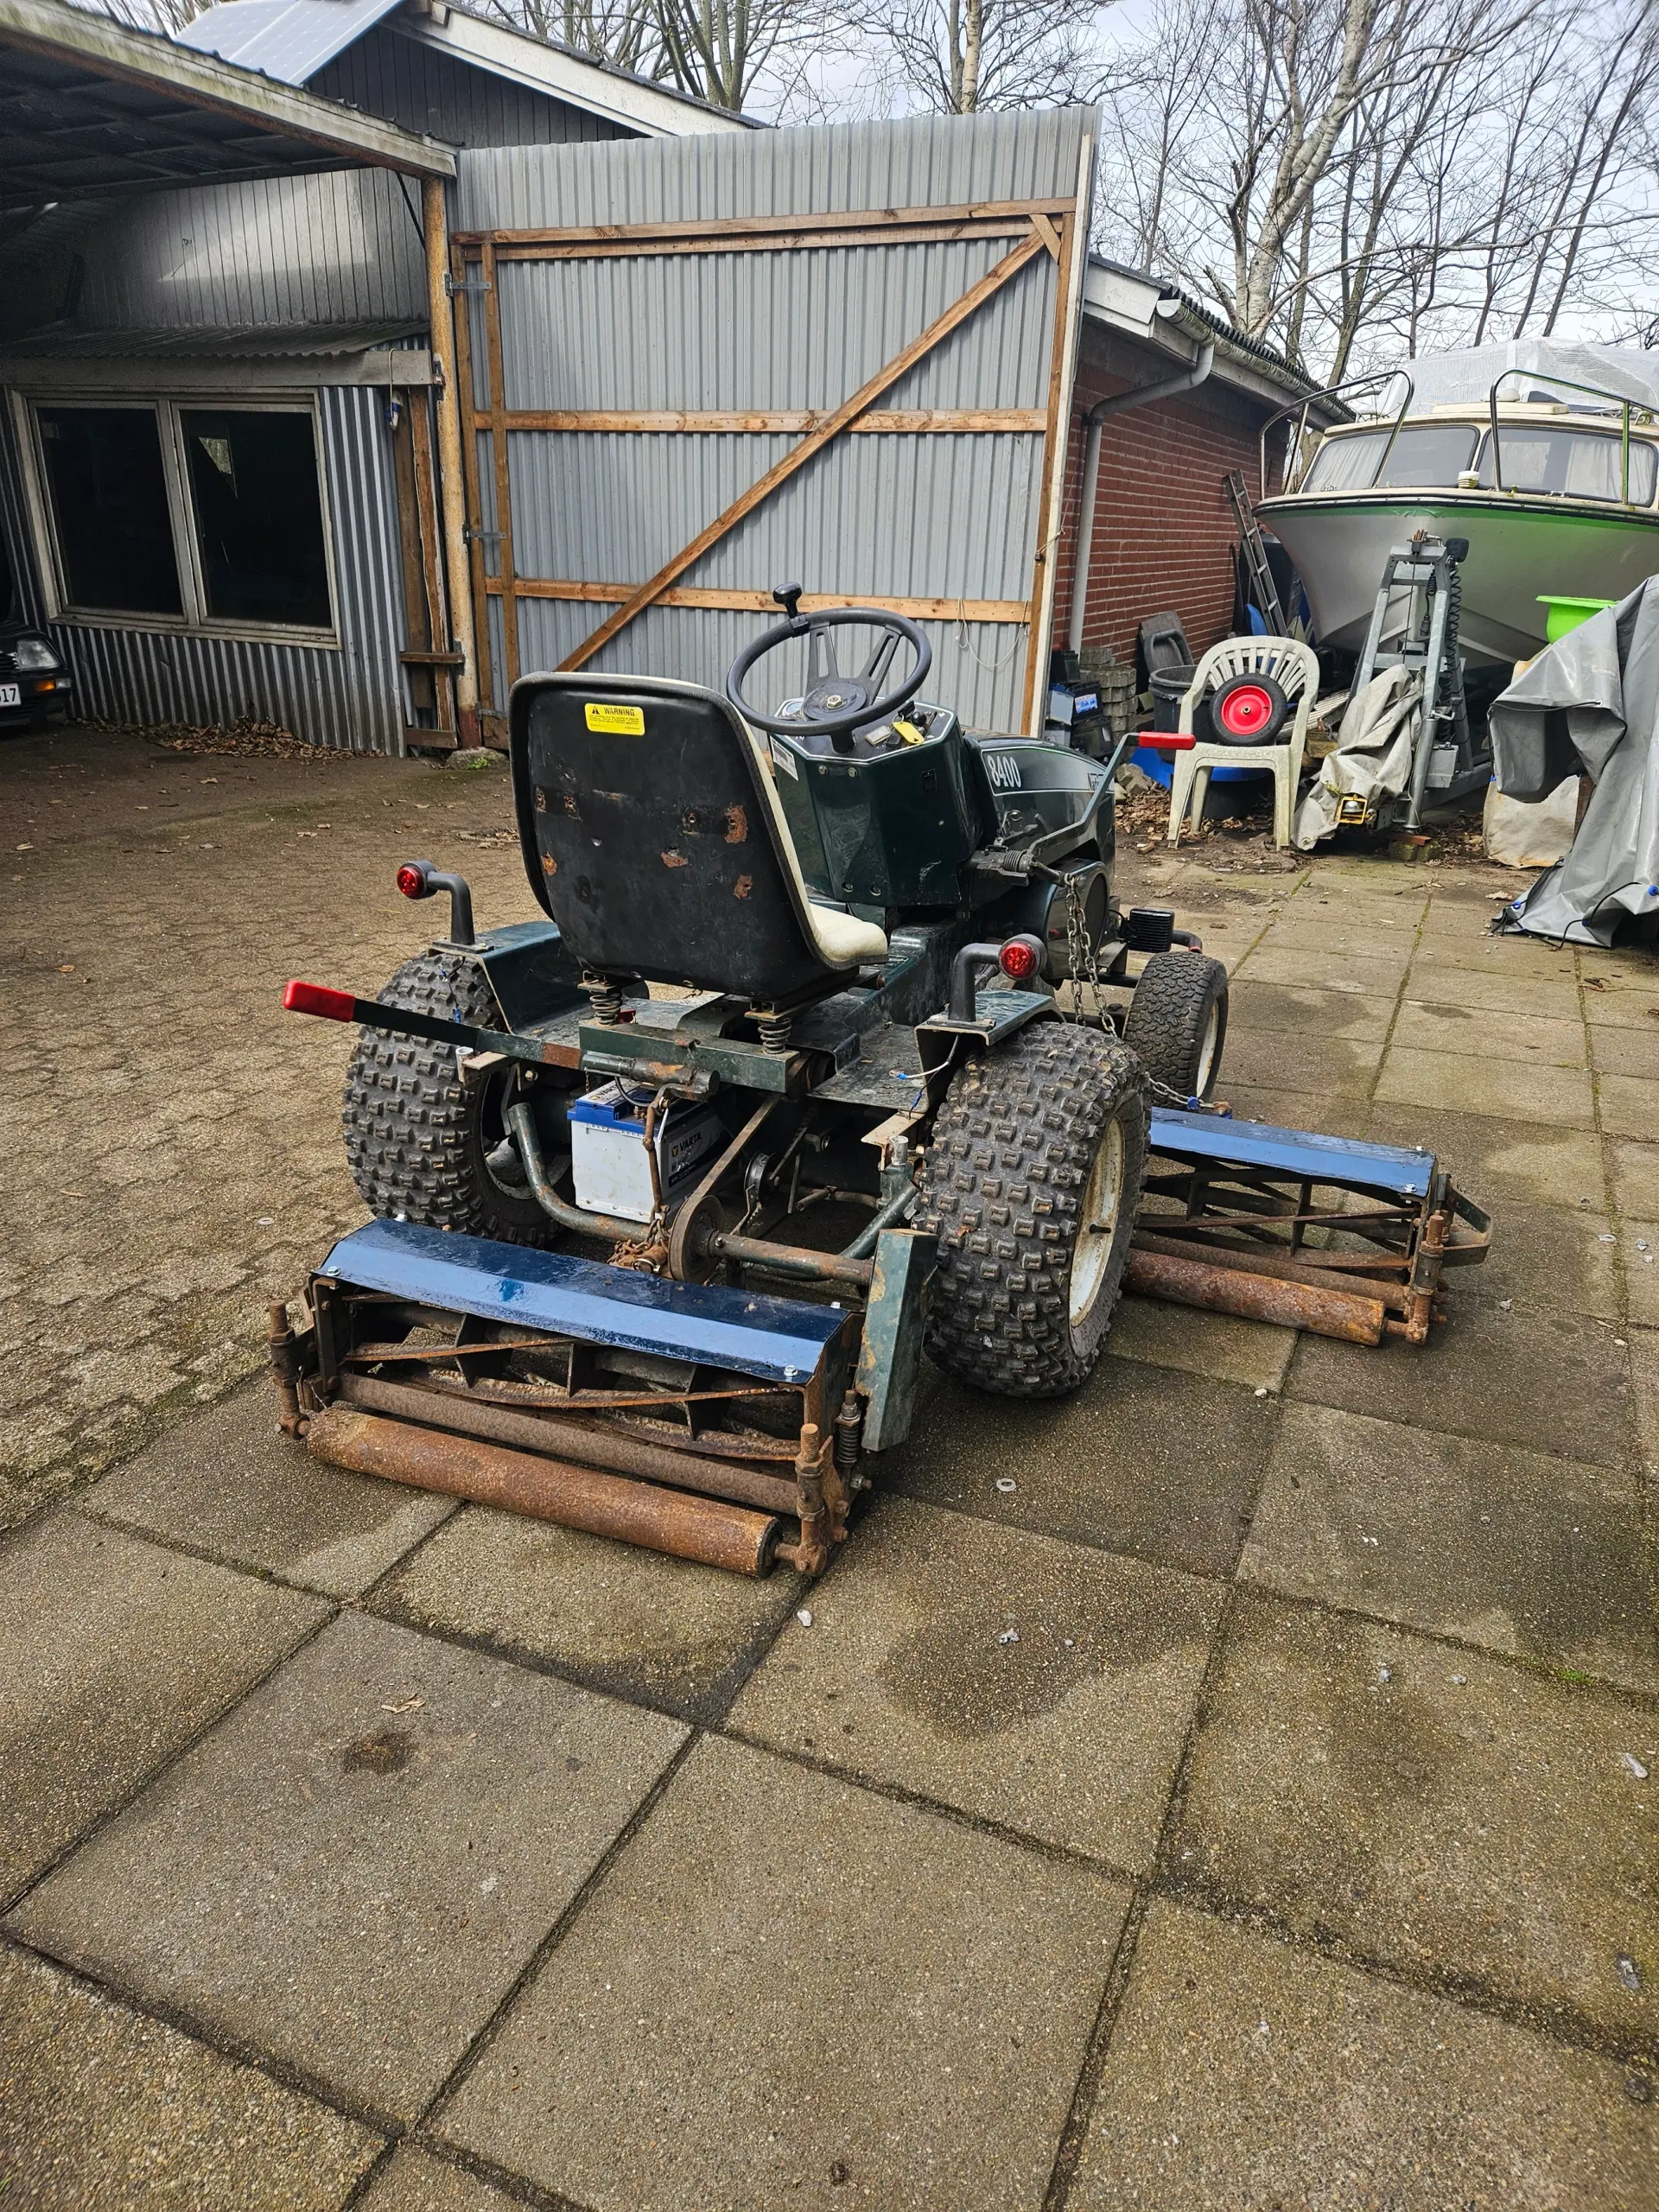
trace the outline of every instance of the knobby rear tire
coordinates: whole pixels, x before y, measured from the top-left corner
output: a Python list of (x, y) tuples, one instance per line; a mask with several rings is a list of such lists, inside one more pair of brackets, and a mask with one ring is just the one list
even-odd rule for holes
[[(1148, 1105), (1146, 1077), (1133, 1051), (1100, 1032), (1044, 1019), (957, 1071), (938, 1116), (922, 1166), (917, 1219), (938, 1238), (938, 1259), (928, 1332), (928, 1350), (938, 1363), (975, 1388), (1009, 1396), (1036, 1399), (1068, 1394), (1085, 1382), (1101, 1357), (1128, 1257), (1147, 1152)], [(1105, 1260), (1083, 1262), (1093, 1279), (1084, 1313), (1072, 1314), (1073, 1275), (1085, 1236), (1084, 1201), (1096, 1164), (1114, 1141), (1119, 1195)]]
[[(551, 1224), (527, 1186), (520, 1195), (504, 1188), (487, 1167), (486, 1154), (505, 1135), (492, 1084), (467, 1086), (461, 1082), (454, 1048), (392, 1033), (364, 1029), (351, 1062), (344, 1093), (342, 1117), (348, 1164), (363, 1201), (377, 1215), (525, 1245), (544, 1245), (551, 1241)], [(488, 1029), (505, 1027), (486, 973), (474, 960), (430, 949), (402, 965), (378, 995), (379, 1001)]]

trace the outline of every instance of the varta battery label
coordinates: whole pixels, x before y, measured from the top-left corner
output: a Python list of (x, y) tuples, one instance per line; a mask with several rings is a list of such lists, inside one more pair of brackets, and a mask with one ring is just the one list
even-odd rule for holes
[(588, 702), (584, 706), (586, 725), (592, 732), (642, 735), (645, 732), (645, 719), (642, 709), (635, 706)]

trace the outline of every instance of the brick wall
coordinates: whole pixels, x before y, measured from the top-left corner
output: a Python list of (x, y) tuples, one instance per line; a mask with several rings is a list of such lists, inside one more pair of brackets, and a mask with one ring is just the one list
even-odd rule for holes
[[(1229, 469), (1242, 469), (1252, 498), (1258, 497), (1258, 428), (1272, 410), (1268, 403), (1225, 385), (1212, 369), (1211, 378), (1190, 394), (1108, 417), (1103, 427), (1084, 644), (1109, 645), (1121, 664), (1133, 665), (1139, 624), (1147, 614), (1175, 610), (1196, 654), (1231, 631), (1234, 593), (1231, 553), (1237, 530), (1222, 480)], [(1102, 340), (1086, 327), (1076, 385), (1052, 636), (1057, 645), (1068, 639), (1085, 440), (1082, 419), (1098, 399), (1179, 372), (1168, 356), (1120, 339)]]

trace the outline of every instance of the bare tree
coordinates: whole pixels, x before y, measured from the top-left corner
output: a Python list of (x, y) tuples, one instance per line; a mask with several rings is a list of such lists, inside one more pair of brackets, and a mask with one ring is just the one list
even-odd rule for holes
[(1100, 238), (1206, 291), (1247, 334), (1318, 359), (1335, 378), (1419, 344), (1471, 342), (1531, 327), (1554, 331), (1592, 298), (1620, 298), (1628, 321), (1654, 239), (1656, 181), (1646, 117), (1659, 84), (1659, 10), (1651, 0), (1160, 0), (1137, 48), (1124, 57), (1127, 92), (1109, 103), (1102, 167)]
[(562, 45), (638, 73), (651, 73), (658, 54), (652, 0), (486, 0), (490, 12), (505, 23), (546, 42)]
[(1103, 0), (842, 0), (836, 11), (842, 32), (868, 50), (892, 106), (954, 114), (1067, 104), (1096, 98), (1107, 79), (1096, 29)]

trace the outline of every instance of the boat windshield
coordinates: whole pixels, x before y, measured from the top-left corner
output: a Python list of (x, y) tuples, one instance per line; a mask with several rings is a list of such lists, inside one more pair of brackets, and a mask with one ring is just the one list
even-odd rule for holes
[[(1305, 492), (1338, 493), (1382, 488), (1455, 488), (1459, 473), (1471, 467), (1478, 439), (1474, 427), (1455, 423), (1402, 429), (1389, 451), (1389, 431), (1385, 429), (1328, 437), (1320, 444), (1301, 489)], [(1508, 436), (1503, 451), (1506, 482), (1510, 475)]]
[[(1619, 502), (1622, 495), (1621, 440), (1618, 434), (1529, 423), (1523, 425), (1499, 424), (1501, 471), (1504, 489), (1596, 501)], [(1644, 507), (1653, 505), (1659, 465), (1653, 445), (1633, 438), (1630, 444), (1630, 502)], [(1480, 486), (1490, 488), (1496, 482), (1488, 437), (1478, 471)]]

